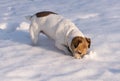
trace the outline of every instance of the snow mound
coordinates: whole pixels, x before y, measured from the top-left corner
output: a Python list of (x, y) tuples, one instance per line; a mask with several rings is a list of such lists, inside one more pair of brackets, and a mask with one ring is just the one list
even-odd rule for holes
[(81, 19), (88, 19), (96, 17), (100, 16), (99, 15), (98, 13), (94, 13), (92, 14), (88, 14), (84, 15), (86, 14), (80, 15), (78, 15), (78, 18)]
[(21, 25), (18, 27), (17, 26), (17, 30), (23, 30), (28, 31), (29, 29), (29, 23), (23, 22), (19, 24)]
[(98, 58), (97, 55), (98, 54), (94, 51), (90, 51), (89, 54), (88, 54), (84, 57), (87, 59), (93, 59), (94, 60)]
[(2, 30), (6, 29), (7, 24), (5, 23), (0, 23), (0, 29)]

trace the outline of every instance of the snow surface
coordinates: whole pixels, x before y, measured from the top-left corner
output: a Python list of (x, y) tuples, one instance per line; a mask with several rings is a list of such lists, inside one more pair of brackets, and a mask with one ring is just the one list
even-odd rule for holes
[[(0, 0), (0, 81), (120, 81), (120, 0), (65, 0)], [(60, 51), (54, 46), (54, 42), (50, 39), (43, 35), (41, 35), (39, 45), (37, 46), (33, 46), (31, 45), (31, 41), (28, 30), (30, 22), (24, 19), (26, 15), (31, 15), (35, 13), (44, 10), (48, 10), (56, 12), (62, 15), (67, 18), (71, 19), (79, 28), (84, 34), (92, 39), (92, 45), (89, 54), (84, 57), (86, 58), (80, 59), (74, 59), (73, 57), (65, 55), (62, 51)]]

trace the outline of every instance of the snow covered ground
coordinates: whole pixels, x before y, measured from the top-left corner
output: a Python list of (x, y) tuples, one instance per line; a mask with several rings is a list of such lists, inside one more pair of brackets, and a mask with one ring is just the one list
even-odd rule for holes
[[(120, 0), (0, 0), (0, 81), (120, 81)], [(67, 18), (71, 19), (79, 28), (84, 34), (92, 39), (92, 46), (90, 50), (91, 52), (82, 59), (74, 59), (73, 57), (65, 55), (54, 46), (54, 42), (43, 35), (41, 35), (39, 45), (35, 47), (31, 45), (31, 41), (28, 30), (30, 22), (25, 19), (24, 16), (33, 14), (40, 11), (44, 11), (42, 10), (48, 10), (56, 12), (62, 15)]]

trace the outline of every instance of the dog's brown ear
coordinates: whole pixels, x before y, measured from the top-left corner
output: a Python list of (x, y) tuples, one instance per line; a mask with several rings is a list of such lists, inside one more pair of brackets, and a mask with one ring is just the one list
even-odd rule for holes
[(84, 38), (87, 40), (88, 44), (88, 48), (90, 48), (91, 44), (91, 39), (86, 37)]
[(80, 42), (81, 44), (82, 42), (82, 38), (80, 37), (77, 37), (73, 38), (71, 45), (72, 47), (77, 48)]

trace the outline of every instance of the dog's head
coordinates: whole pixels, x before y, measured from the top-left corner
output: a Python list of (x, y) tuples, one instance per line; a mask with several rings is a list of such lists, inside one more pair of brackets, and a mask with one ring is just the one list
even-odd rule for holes
[(77, 36), (78, 37), (74, 37), (71, 43), (71, 49), (73, 53), (73, 56), (78, 59), (82, 58), (85, 54), (86, 56), (86, 54), (88, 50), (89, 47), (90, 49), (91, 42), (90, 38)]

